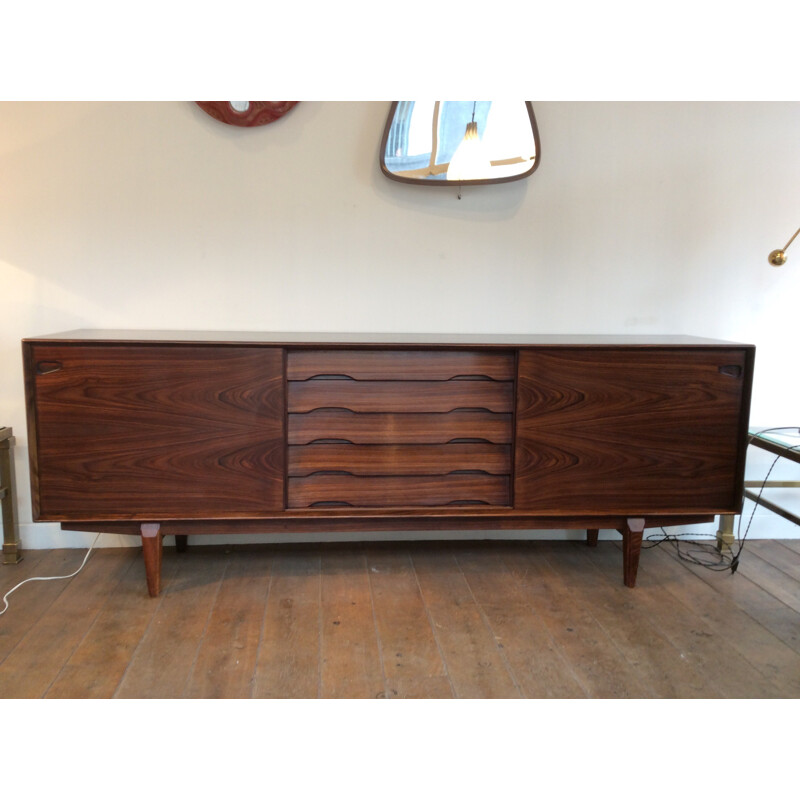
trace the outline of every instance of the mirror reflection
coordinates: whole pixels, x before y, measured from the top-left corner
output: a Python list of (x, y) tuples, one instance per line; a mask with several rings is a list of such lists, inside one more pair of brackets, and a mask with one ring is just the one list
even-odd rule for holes
[(537, 168), (539, 160), (538, 132), (532, 106), (528, 101), (397, 101), (392, 104), (381, 143), (381, 170), (390, 178), (405, 182), (432, 185), (501, 183), (526, 177)]

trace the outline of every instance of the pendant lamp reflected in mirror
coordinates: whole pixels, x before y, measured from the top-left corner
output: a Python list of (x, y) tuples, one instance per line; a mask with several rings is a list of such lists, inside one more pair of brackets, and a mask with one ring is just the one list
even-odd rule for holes
[(381, 143), (380, 166), (386, 177), (402, 182), (429, 186), (491, 184), (512, 181), (527, 177), (537, 168), (540, 160), (540, 148), (538, 130), (530, 101), (397, 101), (392, 103)]

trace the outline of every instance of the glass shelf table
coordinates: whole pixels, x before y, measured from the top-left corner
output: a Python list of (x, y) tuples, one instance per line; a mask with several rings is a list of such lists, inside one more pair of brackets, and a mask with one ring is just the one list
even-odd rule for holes
[[(800, 464), (800, 428), (788, 428), (764, 430), (753, 429), (749, 430), (748, 446), (759, 448), (794, 463)], [(800, 481), (771, 480), (761, 481), (747, 479), (744, 483), (744, 497), (773, 512), (796, 525), (800, 525), (800, 514), (781, 505), (773, 500), (762, 495), (762, 489), (777, 488), (800, 488)], [(721, 515), (720, 520), (720, 528), (717, 532), (717, 547), (730, 546), (734, 540), (734, 515)]]

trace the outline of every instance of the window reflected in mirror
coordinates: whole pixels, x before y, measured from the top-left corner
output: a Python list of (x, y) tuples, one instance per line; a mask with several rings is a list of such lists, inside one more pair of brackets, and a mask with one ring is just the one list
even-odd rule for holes
[(397, 101), (392, 104), (383, 135), (380, 160), (381, 169), (387, 177), (403, 182), (428, 185), (457, 185), (498, 183), (521, 179), (531, 174), (538, 166), (540, 155), (538, 131), (531, 103), (527, 101)]

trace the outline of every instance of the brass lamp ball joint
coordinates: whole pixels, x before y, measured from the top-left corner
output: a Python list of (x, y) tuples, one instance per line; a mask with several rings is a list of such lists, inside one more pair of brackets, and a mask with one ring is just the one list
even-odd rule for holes
[(800, 227), (798, 229), (782, 249), (773, 250), (768, 257), (768, 261), (772, 266), (779, 267), (786, 263), (787, 257), (785, 252), (800, 232)]
[(767, 259), (772, 266), (777, 267), (781, 266), (786, 263), (787, 258), (784, 250), (777, 249), (779, 250), (772, 250)]

